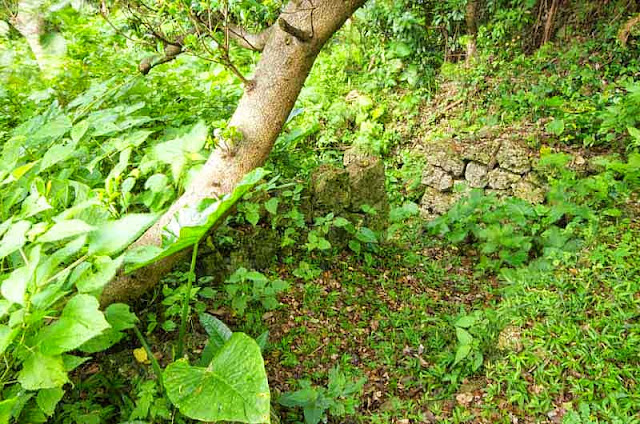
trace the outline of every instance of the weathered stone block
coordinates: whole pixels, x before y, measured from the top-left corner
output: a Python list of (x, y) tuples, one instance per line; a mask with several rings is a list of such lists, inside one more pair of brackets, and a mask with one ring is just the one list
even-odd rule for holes
[(489, 164), (492, 160), (494, 154), (497, 150), (500, 144), (500, 140), (491, 140), (487, 141), (481, 142), (477, 144), (470, 144), (465, 146), (461, 154), (462, 159), (479, 163), (484, 164)]
[(489, 188), (500, 190), (505, 190), (511, 188), (513, 184), (517, 182), (521, 179), (521, 175), (504, 170), (500, 168), (496, 168), (488, 172), (487, 179)]
[(312, 175), (312, 190), (313, 204), (315, 209), (321, 209), (338, 213), (345, 209), (349, 206), (351, 198), (351, 192), (348, 173), (345, 169), (341, 169), (330, 165), (324, 165), (317, 168)]
[(436, 166), (428, 165), (423, 172), (422, 183), (428, 186), (441, 191), (446, 191), (451, 189), (453, 185), (453, 177), (446, 172), (442, 169)]
[(524, 147), (513, 141), (503, 141), (502, 145), (498, 151), (496, 156), (497, 162), (501, 168), (519, 174), (523, 174), (527, 172), (531, 169), (531, 163), (530, 163), (528, 150)]
[(427, 155), (427, 162), (431, 165), (440, 168), (455, 177), (463, 176), (465, 165), (464, 161), (457, 155), (453, 152), (448, 150), (441, 150)]
[(465, 178), (470, 186), (474, 188), (484, 188), (487, 184), (487, 176), (488, 170), (486, 166), (476, 162), (470, 162), (466, 168), (465, 174)]
[(520, 198), (533, 204), (539, 204), (545, 202), (545, 190), (537, 186), (526, 180), (521, 180), (513, 186), (513, 196)]

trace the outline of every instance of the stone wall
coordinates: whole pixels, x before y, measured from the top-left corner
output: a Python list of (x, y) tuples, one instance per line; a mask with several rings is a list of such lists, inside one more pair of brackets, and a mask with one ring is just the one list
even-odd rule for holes
[(421, 202), (421, 208), (425, 218), (432, 218), (446, 213), (453, 204), (472, 189), (481, 189), (488, 193), (494, 193), (500, 196), (514, 196), (522, 198), (533, 203), (540, 203), (544, 201), (544, 190), (532, 167), (533, 156), (521, 142), (506, 138), (496, 138), (494, 139), (477, 139), (462, 141), (449, 141), (435, 143), (422, 147), (427, 163), (423, 171), (422, 183), (425, 187), (425, 192)]

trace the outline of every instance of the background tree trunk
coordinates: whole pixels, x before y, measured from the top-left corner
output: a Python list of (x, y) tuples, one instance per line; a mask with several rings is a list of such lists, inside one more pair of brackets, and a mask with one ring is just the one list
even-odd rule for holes
[(466, 65), (468, 66), (471, 64), (477, 53), (477, 24), (478, 4), (478, 0), (468, 0), (466, 8), (466, 13), (465, 17), (467, 29), (467, 34), (470, 38), (467, 42), (466, 55)]
[[(168, 223), (175, 212), (186, 205), (194, 204), (205, 198), (211, 198), (231, 192), (247, 173), (264, 164), (293, 107), (317, 56), (327, 41), (366, 0), (292, 0), (286, 6), (277, 25), (271, 30), (253, 79), (247, 86), (229, 125), (238, 129), (244, 138), (234, 146), (219, 146), (212, 153), (194, 182), (161, 219), (142, 236), (132, 247), (153, 245), (160, 246), (162, 228)], [(169, 257), (129, 275), (120, 275), (105, 287), (101, 299), (103, 305), (118, 301), (128, 301), (136, 298), (154, 286), (186, 253)], [(302, 41), (295, 28), (312, 37), (307, 41)]]

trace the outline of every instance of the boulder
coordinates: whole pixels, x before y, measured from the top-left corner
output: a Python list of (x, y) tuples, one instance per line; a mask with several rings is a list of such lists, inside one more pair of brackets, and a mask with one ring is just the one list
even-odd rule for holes
[(443, 192), (450, 190), (453, 186), (453, 180), (452, 176), (448, 174), (445, 170), (436, 166), (431, 165), (427, 165), (423, 172), (422, 183), (430, 187)]
[(315, 170), (311, 176), (312, 192), (312, 200), (314, 209), (333, 212), (338, 214), (344, 210), (349, 206), (351, 199), (351, 192), (349, 178), (349, 173), (344, 169), (329, 165), (322, 165)]
[(350, 161), (346, 169), (348, 176), (348, 180), (351, 198), (349, 208), (353, 212), (360, 212), (363, 205), (368, 205), (383, 213), (388, 210), (388, 199), (385, 187), (386, 178), (383, 161), (378, 158), (373, 156), (366, 156)]
[(504, 140), (496, 156), (497, 162), (501, 168), (517, 174), (523, 174), (531, 170), (531, 165), (528, 150), (516, 142), (509, 140)]
[(492, 160), (495, 153), (500, 145), (501, 141), (499, 140), (490, 140), (488, 141), (483, 141), (472, 144), (467, 144), (464, 148), (461, 154), (462, 159), (488, 165)]
[(496, 168), (488, 172), (487, 179), (489, 188), (500, 190), (505, 190), (511, 188), (513, 184), (517, 182), (521, 179), (521, 175), (504, 170), (500, 168)]
[(448, 149), (437, 151), (427, 155), (427, 160), (428, 164), (443, 170), (455, 177), (463, 176), (465, 164), (458, 156)]
[(455, 203), (456, 199), (454, 195), (445, 193), (431, 187), (427, 187), (420, 204), (422, 210), (431, 215), (436, 215), (434, 216), (445, 214), (454, 203)]
[(484, 188), (487, 184), (487, 176), (488, 170), (486, 166), (477, 162), (470, 162), (466, 168), (465, 174), (465, 178), (469, 185), (474, 188)]
[(520, 198), (533, 204), (542, 204), (545, 200), (545, 190), (526, 179), (524, 179), (514, 184), (513, 189), (513, 196)]

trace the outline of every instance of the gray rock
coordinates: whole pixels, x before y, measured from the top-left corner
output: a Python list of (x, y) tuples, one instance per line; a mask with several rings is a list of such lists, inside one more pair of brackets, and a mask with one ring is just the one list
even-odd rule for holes
[(317, 209), (338, 214), (349, 206), (351, 197), (351, 192), (348, 171), (329, 165), (324, 165), (317, 168), (311, 176), (313, 205), (314, 209)]
[(542, 188), (535, 185), (529, 181), (525, 180), (521, 180), (513, 186), (513, 196), (520, 198), (533, 204), (539, 204), (545, 202), (545, 192)]
[(527, 172), (531, 169), (531, 164), (529, 158), (529, 153), (526, 148), (513, 141), (504, 140), (496, 156), (497, 162), (501, 168), (502, 168), (517, 174), (523, 174)]
[(501, 190), (505, 190), (511, 188), (513, 184), (517, 182), (521, 179), (521, 175), (504, 170), (500, 168), (496, 168), (488, 172), (487, 176), (488, 186), (493, 189)]
[(422, 183), (437, 190), (442, 191), (446, 191), (451, 189), (453, 185), (453, 180), (452, 176), (442, 169), (436, 166), (428, 165), (423, 172)]
[(453, 152), (445, 149), (446, 150), (437, 151), (427, 156), (427, 161), (430, 165), (438, 167), (450, 174), (456, 177), (463, 175), (465, 165), (463, 160)]
[(441, 215), (447, 212), (457, 199), (455, 195), (450, 193), (444, 193), (433, 188), (427, 186), (420, 205), (425, 214), (435, 216)]
[(498, 148), (500, 144), (500, 140), (492, 140), (488, 141), (479, 142), (474, 144), (467, 144), (464, 148), (462, 154), (462, 158), (469, 161), (477, 162), (483, 164), (489, 164), (492, 160), (494, 154)]
[(369, 161), (373, 161), (377, 160), (376, 157), (368, 153), (357, 147), (351, 147), (344, 152), (343, 159), (343, 166), (347, 167), (352, 164), (358, 164), (358, 165), (367, 163)]
[(388, 199), (385, 187), (385, 171), (383, 162), (377, 157), (370, 156), (360, 158), (350, 162), (346, 169), (348, 174), (351, 199), (349, 209), (354, 212), (361, 212), (361, 207), (366, 204), (374, 208), (380, 213), (386, 213), (388, 209)]
[(466, 168), (465, 174), (465, 178), (470, 186), (474, 188), (484, 188), (487, 184), (487, 168), (486, 166), (476, 162), (470, 162)]

